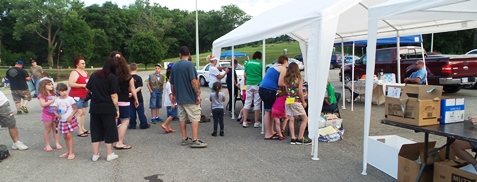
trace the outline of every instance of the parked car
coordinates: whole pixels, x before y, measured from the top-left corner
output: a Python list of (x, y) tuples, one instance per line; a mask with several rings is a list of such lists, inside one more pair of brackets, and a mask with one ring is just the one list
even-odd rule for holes
[[(475, 83), (477, 78), (477, 57), (459, 56), (441, 56), (435, 55), (426, 57), (427, 80), (429, 85), (442, 85), (445, 92), (452, 93), (458, 92), (463, 86)], [(416, 65), (416, 61), (422, 59), (422, 54), (423, 50), (419, 47), (413, 46), (400, 47), (401, 64), (400, 62), (401, 78), (395, 78), (400, 79), (403, 84), (404, 78), (409, 77), (411, 73), (417, 70)], [(397, 75), (397, 48), (388, 48), (378, 49), (376, 52), (376, 60), (374, 73), (377, 74), (377, 70), (381, 69), (386, 73), (393, 73)], [(367, 58), (365, 54), (362, 58), (355, 62), (354, 78), (357, 79), (366, 74), (366, 66)], [(343, 78), (346, 82), (351, 80), (352, 66), (351, 64), (346, 64), (344, 68), (344, 74), (340, 71), (339, 75), (342, 82)]]
[[(301, 72), (302, 71), (304, 70), (304, 63), (301, 61), (297, 60), (293, 58), (288, 58), (289, 64), (293, 62), (297, 64), (298, 64), (298, 66)], [(267, 72), (269, 68), (273, 66), (273, 65), (277, 63), (278, 60), (276, 60), (271, 63), (266, 65), (265, 70), (265, 72)]]
[[(197, 71), (198, 75), (198, 78), (201, 86), (208, 86), (209, 78), (209, 73), (210, 63), (206, 65), (201, 69)], [(243, 78), (244, 72), (244, 68), (243, 66), (239, 64), (235, 70), (236, 70), (237, 76), (239, 83)], [(230, 67), (231, 63), (229, 62), (218, 62), (217, 65), (217, 67)], [(226, 75), (225, 77), (221, 79), (221, 83), (224, 84), (226, 84)], [(220, 74), (224, 74), (226, 70), (222, 70)]]
[(474, 49), (470, 51), (465, 54), (466, 55), (472, 55), (470, 54), (474, 55), (477, 55), (477, 49)]
[[(353, 57), (352, 55), (346, 55), (345, 58), (345, 64), (352, 63)], [(357, 56), (356, 56), (354, 56), (355, 62), (361, 58)]]
[[(339, 53), (332, 53), (330, 64), (330, 69), (339, 68), (341, 68), (342, 62), (341, 58), (341, 54)], [(302, 62), (303, 62), (303, 59), (302, 54), (299, 54), (295, 55), (294, 59), (298, 60)]]

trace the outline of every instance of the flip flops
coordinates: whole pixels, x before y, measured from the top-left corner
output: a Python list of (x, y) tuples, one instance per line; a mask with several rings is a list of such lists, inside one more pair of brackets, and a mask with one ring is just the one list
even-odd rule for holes
[(161, 127), (164, 131), (166, 134), (170, 132), (170, 130), (169, 130), (162, 125), (161, 126)]
[(279, 136), (278, 136), (276, 134), (272, 135), (272, 136), (268, 138), (263, 138), (266, 140), (279, 140)]
[(120, 150), (125, 150), (130, 149), (133, 147), (131, 146), (125, 145), (121, 147), (114, 146), (115, 149)]
[(45, 148), (42, 149), (46, 152), (50, 152), (54, 150), (50, 147), (50, 148), (45, 147)]

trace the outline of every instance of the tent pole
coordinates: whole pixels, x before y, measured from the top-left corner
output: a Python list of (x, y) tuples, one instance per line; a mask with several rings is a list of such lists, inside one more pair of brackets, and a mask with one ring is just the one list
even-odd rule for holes
[(232, 56), (231, 65), (232, 71), (231, 75), (232, 75), (231, 83), (232, 83), (231, 85), (232, 89), (231, 87), (232, 94), (231, 94), (233, 98), (229, 98), (229, 100), (232, 99), (231, 105), (228, 106), (231, 107), (231, 119), (235, 119), (235, 98), (236, 100), (235, 93), (235, 80), (237, 79), (233, 73), (234, 73), (235, 69), (234, 64), (235, 66), (234, 59), (235, 59), (234, 52), (234, 46), (232, 46)]
[[(426, 60), (424, 52), (423, 43), (423, 42), (422, 40), (420, 46), (421, 44), (421, 51), (422, 59), (424, 63), (424, 69), (426, 69), (427, 71), (426, 64)], [(428, 85), (428, 81), (426, 76), (425, 84), (426, 82), (426, 85)]]
[[(433, 48), (434, 38), (434, 33), (432, 33), (431, 36), (431, 44), (430, 51), (433, 52)], [(422, 43), (422, 40), (421, 41)]]
[(396, 58), (397, 62), (397, 77), (398, 83), (401, 83), (401, 66), (400, 62), (401, 64), (400, 49), (400, 38), (399, 31), (395, 32), (397, 33), (397, 60)]
[(353, 57), (352, 58), (352, 71), (351, 82), (352, 80), (351, 87), (352, 87), (351, 90), (352, 90), (351, 97), (350, 96), (351, 100), (351, 111), (354, 111), (354, 83), (355, 77), (354, 79), (355, 65), (355, 57), (354, 59), (355, 53), (355, 43), (353, 40), (353, 43), (352, 48), (353, 46), (352, 53)]
[[(262, 41), (262, 80), (264, 78), (265, 74), (265, 67), (263, 65), (265, 65), (266, 55), (266, 41), (264, 38)], [(264, 116), (264, 114), (265, 112), (262, 112), (261, 116), (262, 120), (262, 125), (261, 134), (264, 134), (264, 124), (265, 126), (264, 122), (267, 122), (263, 120)], [(264, 105), (262, 100), (262, 111), (265, 111), (264, 110)]]
[(342, 109), (346, 109), (346, 105), (345, 107), (346, 102), (344, 98), (346, 98), (345, 95), (345, 81), (344, 76), (345, 78), (344, 69), (344, 64), (345, 66), (344, 57), (344, 41), (342, 37), (341, 40), (341, 57), (342, 65), (341, 69), (342, 75), (342, 99), (343, 97), (342, 101), (343, 103), (342, 105)]

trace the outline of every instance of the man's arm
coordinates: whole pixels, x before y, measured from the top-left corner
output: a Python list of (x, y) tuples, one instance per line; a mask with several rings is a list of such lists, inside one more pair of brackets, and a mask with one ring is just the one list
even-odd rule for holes
[[(192, 79), (191, 82), (191, 84), (198, 98), (199, 96), (200, 98), (201, 92), (200, 88), (200, 84), (198, 80), (198, 79)], [(171, 87), (173, 88), (172, 84)]]

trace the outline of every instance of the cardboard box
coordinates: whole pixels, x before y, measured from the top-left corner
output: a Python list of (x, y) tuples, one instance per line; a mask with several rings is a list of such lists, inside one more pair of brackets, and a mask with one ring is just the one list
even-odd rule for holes
[(398, 154), (402, 145), (405, 144), (411, 144), (415, 142), (405, 138), (395, 135), (388, 135), (384, 136), (368, 136), (368, 163), (378, 169), (384, 172), (392, 177), (396, 179), (398, 172)]
[[(398, 159), (398, 182), (406, 182), (415, 181), (417, 177), (421, 167), (422, 159), (419, 163), (417, 162), (420, 157), (420, 152), (424, 147), (424, 143), (416, 143), (412, 144), (403, 144), (399, 152)], [(427, 166), (422, 174), (420, 182), (428, 182), (432, 181), (433, 175), (433, 169), (429, 166)], [(429, 142), (428, 148), (434, 148), (436, 142)]]
[(475, 174), (459, 169), (459, 168), (464, 166), (468, 164), (464, 163), (458, 163), (453, 160), (452, 160), (447, 161), (434, 163), (434, 172), (433, 179), (434, 177), (434, 182), (476, 182), (477, 180), (477, 174)]
[(440, 123), (442, 124), (449, 123), (460, 122), (464, 121), (465, 115), (465, 98), (443, 98), (441, 101), (441, 116)]
[(405, 86), (397, 86), (389, 87), (385, 102), (385, 118), (391, 121), (393, 121), (412, 125), (423, 126), (439, 124), (440, 114), (440, 98), (442, 94), (442, 86), (428, 85), (418, 85), (410, 84)]

